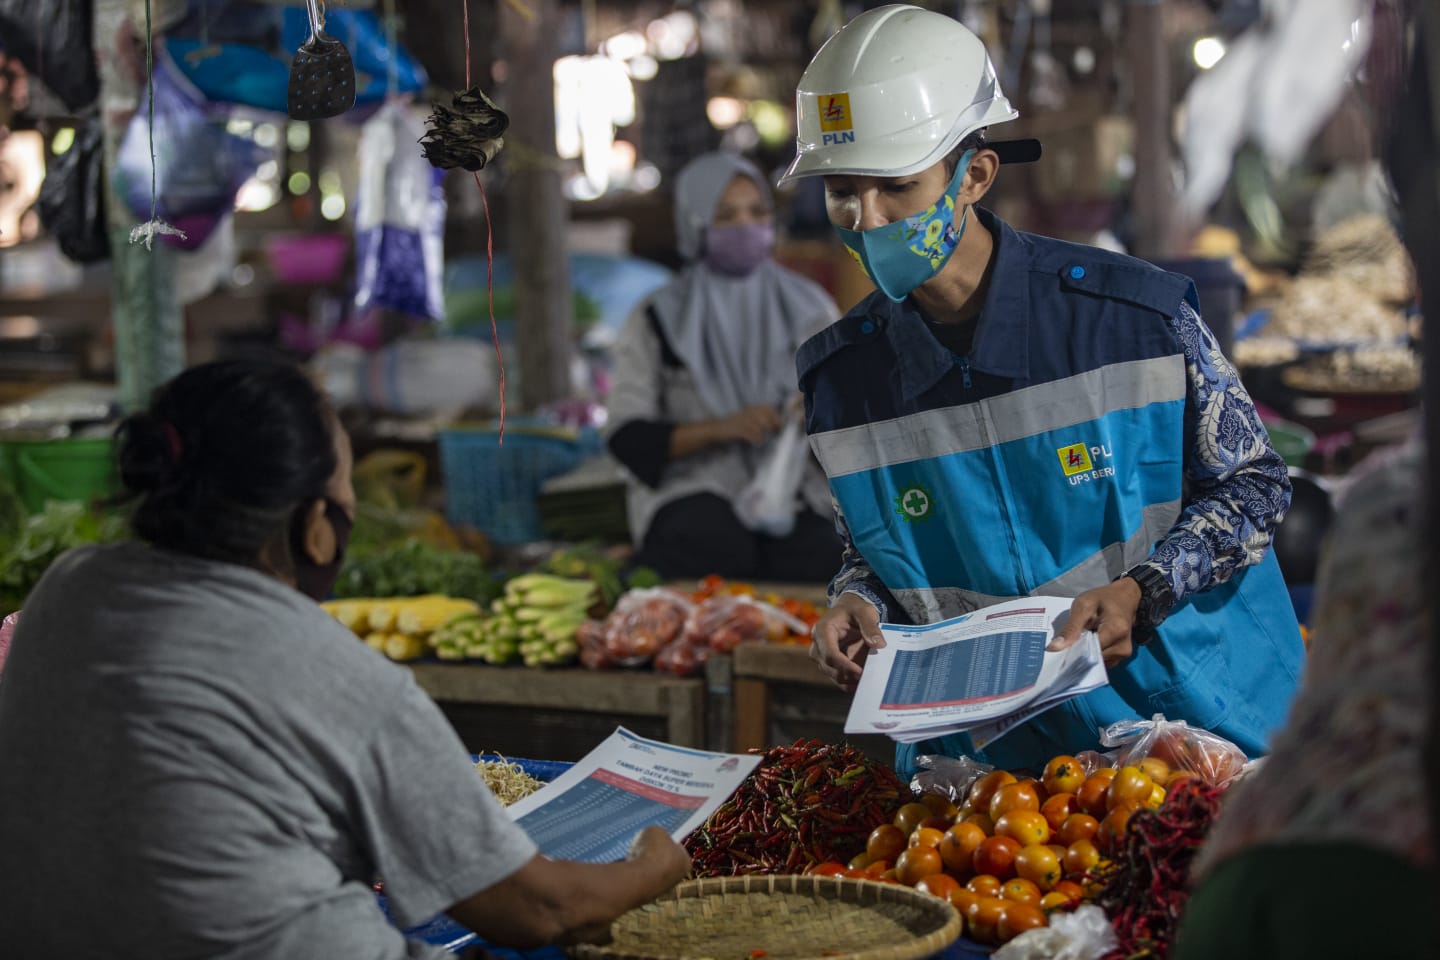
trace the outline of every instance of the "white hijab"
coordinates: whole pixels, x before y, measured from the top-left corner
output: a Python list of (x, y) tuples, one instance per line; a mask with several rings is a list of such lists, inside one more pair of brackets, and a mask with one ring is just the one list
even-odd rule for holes
[(735, 154), (710, 153), (689, 163), (675, 181), (675, 215), (679, 253), (688, 261), (679, 276), (651, 299), (669, 344), (695, 378), (697, 391), (715, 416), (727, 416), (755, 403), (781, 405), (798, 391), (794, 355), (801, 342), (836, 316), (833, 302), (818, 285), (768, 259), (746, 277), (732, 277), (710, 269), (703, 261), (704, 230), (713, 222), (716, 203), (737, 174), (752, 178), (769, 204), (770, 188), (756, 166)]

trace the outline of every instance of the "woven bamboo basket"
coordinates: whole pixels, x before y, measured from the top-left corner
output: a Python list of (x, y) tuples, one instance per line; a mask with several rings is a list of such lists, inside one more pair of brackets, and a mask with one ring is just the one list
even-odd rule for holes
[(963, 927), (959, 913), (945, 900), (898, 885), (836, 877), (783, 875), (771, 876), (752, 875), (687, 881), (659, 900), (625, 914), (611, 925), (612, 941), (606, 945), (578, 945), (569, 951), (578, 960), (814, 960), (915, 960), (939, 953), (958, 938)]

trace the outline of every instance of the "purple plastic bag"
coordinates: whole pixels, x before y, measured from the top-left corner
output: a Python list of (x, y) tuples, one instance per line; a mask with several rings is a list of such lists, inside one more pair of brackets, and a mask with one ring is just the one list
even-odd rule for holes
[(431, 320), (443, 320), (443, 236), (446, 206), (442, 186), (443, 173), (426, 162), (418, 142), (426, 127), (399, 102), (389, 102), (364, 125), (359, 148), (359, 195), (357, 199), (355, 238), (357, 285), (355, 304), (358, 309), (380, 307)]

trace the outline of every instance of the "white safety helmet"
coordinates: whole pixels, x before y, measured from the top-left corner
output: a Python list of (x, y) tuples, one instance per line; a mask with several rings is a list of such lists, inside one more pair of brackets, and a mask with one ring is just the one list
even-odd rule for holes
[[(780, 180), (781, 184), (800, 177), (839, 174), (899, 177), (919, 172), (942, 160), (968, 133), (1017, 118), (1019, 114), (1001, 92), (994, 68), (981, 40), (955, 19), (911, 5), (889, 5), (861, 13), (822, 45), (803, 74), (797, 89), (797, 156)], [(1032, 140), (993, 144), (1003, 161), (1017, 162), (1039, 158), (1039, 145)]]

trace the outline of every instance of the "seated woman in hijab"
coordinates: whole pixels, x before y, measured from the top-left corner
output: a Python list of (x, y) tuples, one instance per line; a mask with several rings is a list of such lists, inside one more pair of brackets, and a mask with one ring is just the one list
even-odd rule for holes
[(335, 415), (303, 370), (278, 363), (231, 361), (195, 367), (161, 388), (150, 408), (125, 422), (118, 439), (120, 478), (136, 498), (133, 542), (74, 549), (58, 559), (27, 599), (0, 686), (0, 953), (15, 958), (342, 958), (376, 960), (446, 957), (445, 949), (403, 939), (382, 914), (371, 885), (382, 877), (393, 917), (408, 927), (444, 911), (494, 944), (524, 947), (605, 936), (615, 917), (658, 896), (688, 874), (687, 853), (657, 827), (642, 832), (624, 863), (569, 863), (544, 857), (488, 790), (451, 726), (406, 670), (368, 648), (318, 606), (338, 575), (354, 512), (350, 444)]
[(736, 513), (735, 499), (755, 478), (788, 418), (799, 416), (794, 353), (800, 343), (839, 315), (832, 300), (817, 284), (775, 263), (771, 193), (759, 170), (739, 156), (715, 152), (698, 158), (682, 169), (675, 182), (675, 217), (680, 253), (688, 261), (677, 278), (637, 307), (615, 347), (609, 447), (631, 476), (628, 497), (629, 523), (642, 560), (670, 578), (717, 574), (731, 578), (788, 582), (827, 582), (840, 567), (840, 550), (825, 478), (805, 447), (798, 489), (793, 497), (793, 526), (786, 536), (747, 527)]

